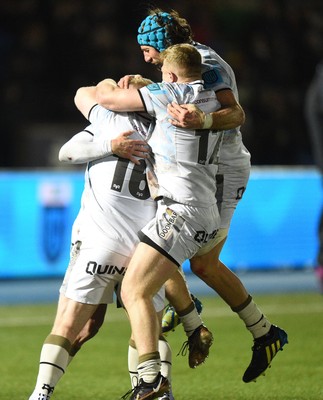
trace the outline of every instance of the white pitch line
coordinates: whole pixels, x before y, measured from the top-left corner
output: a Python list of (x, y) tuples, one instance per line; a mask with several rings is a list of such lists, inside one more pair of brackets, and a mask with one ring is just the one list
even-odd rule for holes
[[(54, 322), (55, 314), (51, 317), (47, 316), (25, 317), (16, 317), (0, 318), (0, 327), (11, 327), (34, 326), (41, 326), (52, 325)], [(108, 315), (106, 318), (108, 322), (116, 322), (121, 321), (126, 319), (125, 315), (123, 314), (121, 309), (120, 311), (121, 315), (115, 314), (117, 315)]]
[[(293, 304), (262, 307), (263, 310), (266, 315), (301, 314), (307, 314), (312, 313), (317, 314), (323, 314), (323, 303), (305, 303), (303, 304)], [(54, 313), (52, 317), (47, 316), (25, 317), (16, 317), (12, 316), (5, 318), (0, 318), (0, 327), (13, 327), (32, 326), (51, 325), (54, 321)], [(207, 318), (226, 317), (231, 317), (236, 315), (229, 307), (225, 308), (213, 307), (207, 306), (209, 307), (203, 309), (202, 315)], [(120, 313), (110, 314), (108, 312), (105, 323), (123, 321), (127, 319), (121, 309)]]

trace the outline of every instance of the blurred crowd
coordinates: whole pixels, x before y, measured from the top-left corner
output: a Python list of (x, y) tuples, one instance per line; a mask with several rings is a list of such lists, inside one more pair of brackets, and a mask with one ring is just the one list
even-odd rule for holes
[(107, 76), (117, 80), (125, 74), (140, 73), (154, 80), (160, 80), (160, 72), (145, 64), (136, 39), (137, 27), (146, 15), (147, 5), (155, 5), (167, 11), (175, 9), (190, 22), (196, 40), (212, 47), (234, 68), (240, 92), (240, 101), (246, 113), (246, 122), (242, 129), (245, 144), (251, 152), (253, 165), (309, 165), (314, 163), (304, 115), (304, 97), (318, 63), (323, 57), (323, 0), (243, 0), (156, 1), (92, 0), (2, 0), (0, 4), (0, 54), (1, 126), (0, 167), (40, 167), (57, 165), (57, 149), (71, 136), (86, 125), (86, 121), (76, 109), (73, 102), (74, 95), (78, 87), (94, 84)]

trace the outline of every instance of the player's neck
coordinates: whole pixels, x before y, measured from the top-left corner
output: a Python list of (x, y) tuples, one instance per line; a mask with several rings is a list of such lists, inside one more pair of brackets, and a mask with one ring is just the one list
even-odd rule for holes
[(178, 77), (177, 83), (189, 83), (200, 80), (202, 79), (200, 75), (195, 75), (197, 76), (183, 77)]

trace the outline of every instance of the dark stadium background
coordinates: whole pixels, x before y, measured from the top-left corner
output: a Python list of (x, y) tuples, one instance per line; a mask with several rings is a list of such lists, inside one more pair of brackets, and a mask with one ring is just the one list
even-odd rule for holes
[(232, 65), (235, 71), (240, 91), (240, 101), (246, 112), (247, 120), (243, 128), (244, 142), (252, 154), (253, 165), (308, 165), (313, 163), (309, 139), (304, 119), (304, 96), (317, 64), (323, 55), (323, 2), (318, 0), (223, 0), (177, 1), (73, 0), (2, 0), (0, 4), (0, 52), (1, 130), (0, 167), (40, 167), (57, 165), (56, 147), (85, 123), (73, 103), (74, 93), (79, 86), (93, 84), (106, 77), (119, 78), (125, 74), (140, 73), (158, 80), (161, 75), (145, 64), (136, 41), (136, 31), (140, 22), (146, 14), (147, 4), (154, 4), (167, 10), (174, 8), (190, 22), (195, 34), (195, 39), (211, 46)]

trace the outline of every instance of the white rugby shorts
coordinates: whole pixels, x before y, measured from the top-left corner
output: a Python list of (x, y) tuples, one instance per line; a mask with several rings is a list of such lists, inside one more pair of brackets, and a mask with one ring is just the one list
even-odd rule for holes
[(238, 203), (241, 199), (246, 189), (250, 174), (250, 167), (242, 167), (230, 166), (222, 164), (219, 164), (219, 169), (216, 177), (217, 181), (217, 188), (216, 197), (221, 220), (221, 229), (226, 229), (228, 232), (233, 215)]
[(220, 226), (220, 217), (216, 203), (208, 208), (194, 207), (179, 203), (164, 197), (158, 203), (156, 216), (142, 229), (142, 233), (145, 235), (170, 257), (174, 262), (180, 265), (186, 260), (194, 256), (196, 252), (210, 240), (215, 237)]
[[(114, 293), (116, 293), (118, 302), (122, 304), (121, 299), (119, 294), (122, 280), (131, 257), (129, 257), (97, 247), (93, 248), (82, 248), (82, 242), (78, 241), (71, 247), (71, 253), (70, 262), (60, 289), (60, 293), (73, 300), (81, 303), (90, 304), (109, 304), (114, 302)], [(163, 286), (153, 299), (156, 312), (160, 311), (164, 308), (165, 298), (165, 290)]]
[(250, 167), (237, 168), (238, 167), (219, 164), (219, 169), (216, 177), (217, 181), (217, 191), (216, 196), (221, 222), (220, 228), (216, 236), (212, 239), (195, 254), (197, 256), (201, 256), (209, 252), (223, 240), (227, 237), (234, 212), (246, 189), (250, 174)]

